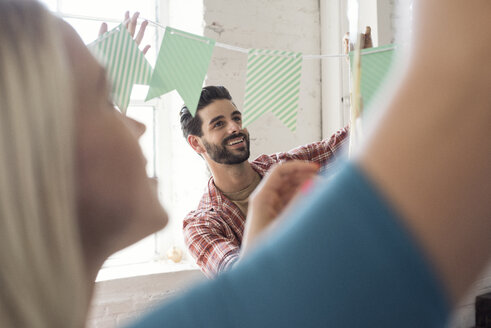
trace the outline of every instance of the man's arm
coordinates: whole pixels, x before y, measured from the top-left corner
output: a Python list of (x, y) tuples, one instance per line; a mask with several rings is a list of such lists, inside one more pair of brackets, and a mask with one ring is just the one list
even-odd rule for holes
[(195, 213), (191, 212), (185, 220), (183, 226), (184, 238), (189, 251), (195, 259), (197, 264), (208, 278), (212, 278), (219, 273), (228, 269), (237, 261), (240, 249), (239, 242), (234, 236), (232, 232), (227, 233), (227, 227), (224, 227), (212, 218), (202, 215), (195, 217)]
[(291, 160), (293, 159), (318, 163), (320, 167), (324, 167), (334, 163), (336, 160), (344, 154), (343, 150), (348, 146), (349, 128), (345, 127), (336, 132), (328, 139), (298, 147), (288, 152), (275, 154), (279, 160), (280, 161)]

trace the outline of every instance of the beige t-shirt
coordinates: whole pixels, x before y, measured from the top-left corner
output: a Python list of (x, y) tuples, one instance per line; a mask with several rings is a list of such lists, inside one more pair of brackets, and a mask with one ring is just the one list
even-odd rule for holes
[(239, 207), (244, 216), (247, 216), (249, 196), (255, 189), (261, 181), (261, 176), (256, 172), (255, 178), (251, 184), (245, 188), (237, 192), (233, 192), (229, 193), (222, 192), (223, 194)]

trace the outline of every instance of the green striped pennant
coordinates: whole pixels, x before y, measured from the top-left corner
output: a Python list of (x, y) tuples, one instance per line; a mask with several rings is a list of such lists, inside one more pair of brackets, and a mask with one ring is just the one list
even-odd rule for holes
[[(378, 92), (384, 83), (390, 71), (394, 57), (395, 52), (393, 44), (372, 48), (370, 48), (361, 50), (361, 93), (363, 104), (363, 108), (367, 109), (372, 102), (379, 97), (385, 95), (379, 95)], [(350, 62), (352, 65), (354, 53), (350, 51)]]
[(302, 53), (275, 50), (251, 49), (248, 55), (246, 87), (244, 105), (244, 117), (243, 122), (245, 126), (249, 125), (261, 116), (267, 112), (273, 112), (292, 132), (296, 132), (298, 102), (299, 96), (300, 82), (302, 63)]
[(109, 81), (112, 83), (112, 91), (113, 101), (124, 114), (129, 104), (132, 89), (134, 84), (141, 84), (145, 85), (149, 83), (152, 72), (152, 68), (123, 24), (102, 35), (99, 39), (88, 45), (88, 47), (94, 55), (106, 69)]
[(146, 99), (146, 101), (159, 96), (176, 89), (193, 116), (196, 111), (202, 89), (203, 84), (211, 58), (215, 43), (215, 40), (182, 31), (168, 27), (166, 27), (163, 41), (159, 53), (155, 69), (152, 76), (148, 93)]

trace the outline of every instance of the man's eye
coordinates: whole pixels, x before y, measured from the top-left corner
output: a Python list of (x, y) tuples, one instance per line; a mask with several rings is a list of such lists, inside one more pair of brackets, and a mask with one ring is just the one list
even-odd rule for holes
[(241, 117), (235, 117), (233, 118), (236, 122), (240, 122), (241, 121)]
[(216, 122), (214, 126), (215, 128), (220, 127), (224, 124), (223, 123), (222, 121), (217, 121), (219, 122)]

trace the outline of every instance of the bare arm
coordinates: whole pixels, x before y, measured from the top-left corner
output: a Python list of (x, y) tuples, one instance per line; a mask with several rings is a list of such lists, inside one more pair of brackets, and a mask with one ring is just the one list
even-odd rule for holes
[[(415, 0), (415, 21), (408, 73), (404, 78), (388, 104), (383, 118), (359, 155), (359, 162), (366, 173), (373, 178), (398, 209), (406, 224), (423, 247), (445, 285), (453, 301), (458, 301), (483, 267), (491, 252), (491, 35), (491, 1), (487, 0)], [(450, 36), (453, 43), (447, 43)]]

